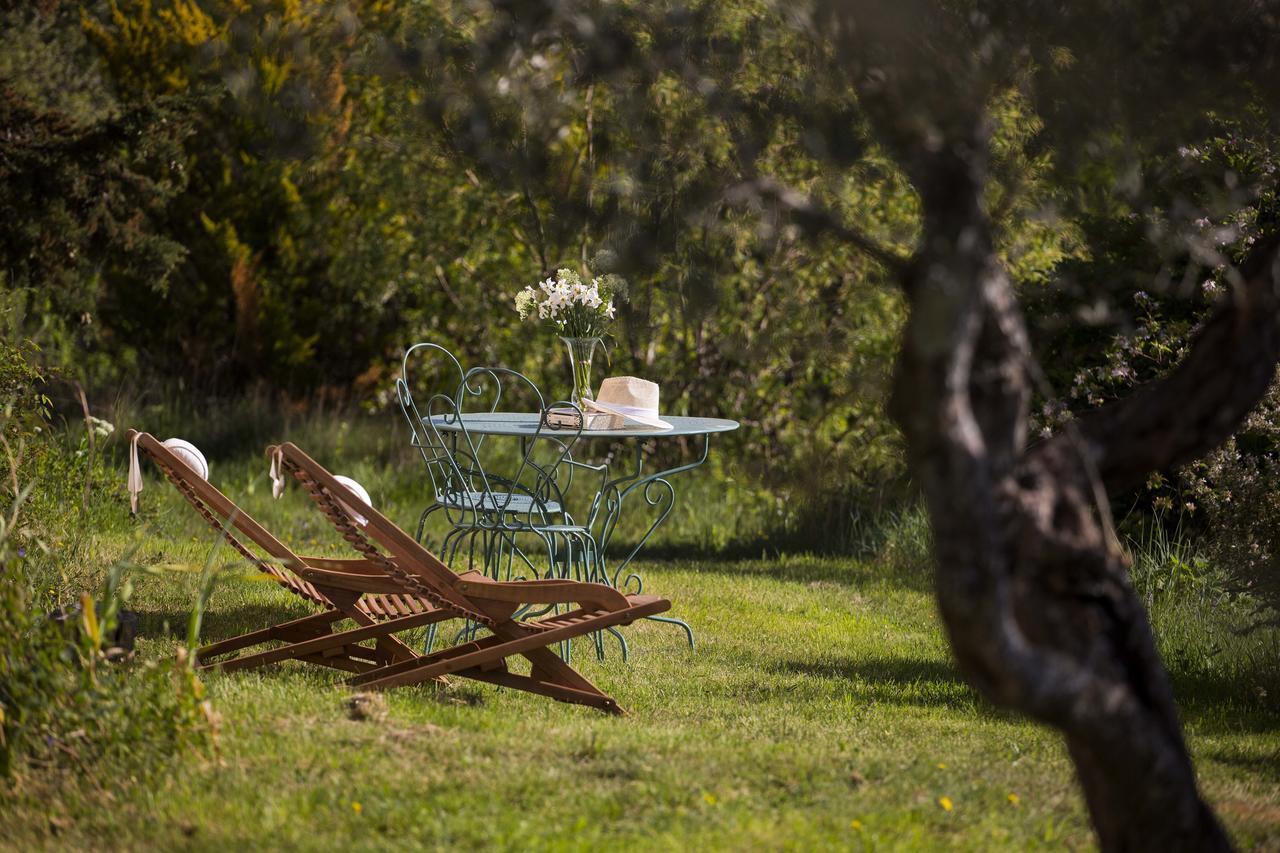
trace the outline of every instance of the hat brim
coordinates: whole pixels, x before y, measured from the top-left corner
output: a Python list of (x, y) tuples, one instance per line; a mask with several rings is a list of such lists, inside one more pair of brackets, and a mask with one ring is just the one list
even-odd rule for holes
[(585, 407), (594, 411), (610, 414), (630, 421), (634, 421), (659, 429), (673, 429), (673, 425), (660, 419), (655, 415), (646, 415), (633, 412), (625, 412), (611, 407), (607, 404), (591, 400), (584, 401)]

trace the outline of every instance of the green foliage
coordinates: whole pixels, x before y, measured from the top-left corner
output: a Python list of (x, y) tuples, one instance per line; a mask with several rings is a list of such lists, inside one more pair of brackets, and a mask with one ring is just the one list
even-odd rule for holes
[[(1042, 332), (1037, 342), (1058, 398), (1044, 401), (1040, 422), (1044, 432), (1058, 427), (1075, 412), (1103, 405), (1172, 370), (1184, 356), (1199, 324), (1232, 287), (1230, 262), (1238, 262), (1256, 239), (1274, 229), (1280, 216), (1275, 179), (1280, 162), (1280, 143), (1264, 121), (1246, 119), (1212, 122), (1197, 139), (1144, 163), (1137, 180), (1153, 188), (1141, 197), (1103, 196), (1096, 183), (1115, 179), (1104, 172), (1082, 183), (1083, 227), (1094, 256), (1064, 265), (1056, 289), (1026, 288)], [(1145, 487), (1119, 499), (1117, 509), (1125, 515), (1135, 510), (1149, 518), (1174, 518), (1200, 539), (1204, 558), (1227, 575), (1212, 586), (1250, 595), (1255, 608), (1241, 624), (1275, 622), (1280, 616), (1280, 538), (1280, 512), (1275, 485), (1280, 463), (1280, 386), (1273, 389), (1229, 443), (1177, 472), (1151, 477)], [(1195, 565), (1184, 556), (1171, 556), (1159, 572), (1140, 564), (1138, 576), (1149, 599), (1156, 589), (1176, 588), (1188, 595), (1198, 594), (1183, 582), (1199, 573), (1177, 570)], [(1084, 302), (1091, 316), (1086, 324), (1054, 322), (1053, 313), (1071, 302)], [(1146, 530), (1150, 553), (1174, 531)], [(1153, 271), (1142, 279), (1134, 271)]]
[[(180, 97), (195, 105), (179, 158), (185, 184), (161, 200), (160, 231), (184, 251), (168, 278), (102, 280), (77, 292), (94, 295), (105, 358), (83, 368), (98, 385), (137, 369), (217, 391), (252, 379), (305, 396), (351, 396), (385, 406), (399, 351), (414, 340), (436, 339), (470, 362), (500, 362), (526, 371), (554, 397), (568, 394), (568, 375), (553, 334), (522, 327), (510, 302), (513, 291), (564, 266), (588, 273), (587, 259), (604, 255), (631, 285), (631, 302), (622, 308), (609, 370), (659, 379), (667, 411), (738, 416), (750, 427), (729, 440), (745, 450), (752, 469), (798, 501), (841, 493), (853, 504), (901, 474), (897, 433), (882, 412), (903, 308), (878, 266), (844, 243), (810, 240), (802, 224), (766, 203), (735, 201), (725, 188), (773, 179), (813, 194), (847, 223), (904, 253), (918, 234), (917, 197), (899, 169), (867, 140), (859, 108), (849, 89), (828, 73), (831, 60), (770, 3), (716, 2), (685, 9), (636, 2), (599, 12), (628, 33), (631, 61), (622, 65), (565, 39), (532, 56), (502, 35), (503, 13), (466, 14), (449, 2), (415, 6), (116, 0), (83, 16), (83, 29), (102, 60), (99, 73), (125, 110)], [(1011, 268), (1030, 281), (1077, 251), (1071, 229), (1055, 229), (1038, 211), (1053, 200), (1048, 153), (1033, 153), (1039, 126), (1023, 97), (1011, 90), (995, 105), (1000, 171), (1017, 190), (991, 188)], [(76, 328), (79, 310), (49, 303), (34, 308)], [(676, 46), (703, 60), (699, 66), (664, 67)], [(425, 50), (428, 63), (403, 62)]]
[(51, 413), (51, 401), (44, 392), (45, 376), (35, 362), (39, 350), (33, 342), (21, 340), (13, 341), (0, 339), (0, 400), (8, 401), (8, 410), (5, 417), (5, 438), (11, 444), (31, 439), (47, 422)]
[[(798, 542), (855, 542), (860, 517), (906, 493), (899, 439), (884, 407), (905, 308), (878, 261), (844, 241), (812, 237), (819, 213), (904, 257), (921, 232), (918, 193), (890, 152), (869, 138), (867, 117), (832, 46), (814, 38), (807, 12), (756, 0), (600, 4), (308, 3), (285, 0), (112, 0), (93, 4), (50, 3), (7, 11), (0, 71), (10, 120), (28, 128), (10, 139), (13, 178), (0, 192), (30, 215), (0, 238), (0, 252), (30, 318), (51, 323), (44, 362), (69, 366), (92, 387), (175, 388), (202, 396), (238, 391), (248, 381), (296, 399), (355, 399), (374, 411), (392, 404), (391, 380), (405, 345), (428, 338), (454, 349), (466, 363), (502, 363), (529, 373), (551, 397), (567, 396), (571, 380), (552, 330), (522, 325), (510, 299), (519, 288), (565, 267), (587, 275), (601, 256), (631, 284), (631, 302), (621, 308), (608, 370), (659, 379), (668, 412), (736, 416), (747, 428), (725, 440), (739, 474), (774, 489), (781, 531)], [(1111, 399), (1173, 365), (1213, 296), (1198, 285), (1226, 286), (1214, 258), (1273, 225), (1274, 142), (1266, 109), (1176, 124), (1181, 150), (1148, 127), (1131, 147), (1114, 129), (1064, 128), (1060, 87), (1095, 72), (1094, 61), (1040, 35), (990, 99), (992, 176), (984, 199), (995, 219), (999, 251), (1027, 301), (1037, 349), (1057, 398), (1043, 400), (1042, 427), (1052, 430), (1071, 411)], [(1189, 498), (1166, 487), (1135, 498), (1142, 506), (1183, 506)], [(820, 213), (796, 211), (767, 190), (778, 185), (816, 202)]]
[[(69, 528), (86, 519), (74, 519), (81, 478), (68, 478), (62, 455), (47, 432), (4, 440), (0, 461), (0, 635), (0, 784), (11, 783), (14, 778), (71, 773), (105, 785), (100, 767), (147, 775), (159, 769), (170, 757), (191, 747), (206, 748), (215, 719), (202, 685), (182, 652), (175, 660), (148, 660), (136, 665), (109, 661), (120, 652), (110, 648), (121, 610), (132, 593), (129, 554), (121, 555), (103, 573), (82, 577), (70, 563), (85, 553), (82, 540), (74, 541)], [(97, 594), (75, 589), (78, 579), (99, 587)], [(81, 456), (77, 468), (94, 462), (92, 458)], [(54, 619), (55, 609), (69, 618)], [(3, 435), (10, 435), (7, 416)]]
[(27, 312), (52, 324), (59, 361), (83, 363), (105, 344), (112, 359), (119, 356), (118, 330), (103, 325), (103, 315), (119, 288), (141, 289), (156, 298), (185, 249), (159, 225), (169, 200), (185, 186), (180, 144), (190, 131), (183, 101), (171, 99), (120, 104), (94, 69), (95, 57), (79, 31), (73, 3), (50, 3), (0, 13), (0, 128), (0, 206), (12, 212), (0, 234), (6, 287), (27, 289)]

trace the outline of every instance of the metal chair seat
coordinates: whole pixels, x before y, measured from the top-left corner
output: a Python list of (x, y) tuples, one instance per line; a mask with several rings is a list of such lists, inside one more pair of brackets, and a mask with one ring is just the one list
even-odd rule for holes
[(555, 501), (540, 501), (528, 495), (496, 491), (490, 492), (471, 491), (464, 493), (451, 493), (437, 495), (437, 502), (452, 509), (477, 510), (483, 512), (500, 512), (521, 515), (540, 512), (548, 516), (561, 514), (561, 505)]

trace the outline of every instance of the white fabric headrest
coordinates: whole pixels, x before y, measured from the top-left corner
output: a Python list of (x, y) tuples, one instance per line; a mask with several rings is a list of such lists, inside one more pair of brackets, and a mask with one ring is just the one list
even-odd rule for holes
[(200, 476), (204, 480), (208, 481), (209, 467), (206, 459), (199, 449), (189, 442), (179, 438), (171, 438), (161, 443), (167, 448), (181, 461)]
[[(347, 488), (371, 507), (373, 506), (369, 493), (361, 484), (352, 478), (342, 475), (335, 475), (334, 479)], [(349, 516), (360, 525), (364, 527), (368, 523), (366, 518), (352, 509), (347, 503), (339, 501), (340, 505)]]

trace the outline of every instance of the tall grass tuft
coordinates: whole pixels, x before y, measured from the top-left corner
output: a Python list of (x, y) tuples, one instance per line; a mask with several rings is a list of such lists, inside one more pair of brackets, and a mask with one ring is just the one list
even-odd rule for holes
[[(0, 621), (0, 780), (68, 772), (92, 785), (102, 786), (91, 769), (107, 761), (140, 777), (167, 764), (173, 754), (209, 745), (215, 718), (188, 660), (137, 663), (109, 654), (113, 633), (131, 593), (132, 551), (105, 568), (98, 582), (87, 588), (75, 588), (86, 572), (71, 570), (67, 561), (84, 556), (68, 527), (82, 526), (98, 495), (82, 505), (83, 485), (109, 475), (89, 469), (87, 479), (66, 477), (69, 461), (61, 444), (47, 436), (9, 438), (9, 408), (0, 422)], [(52, 517), (32, 510), (41, 505), (54, 511)], [(58, 601), (64, 606), (48, 613), (49, 603)], [(0, 785), (0, 803), (11, 789)]]

